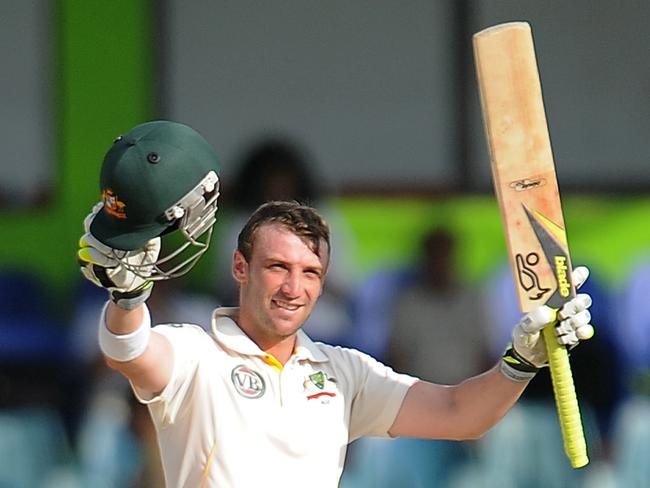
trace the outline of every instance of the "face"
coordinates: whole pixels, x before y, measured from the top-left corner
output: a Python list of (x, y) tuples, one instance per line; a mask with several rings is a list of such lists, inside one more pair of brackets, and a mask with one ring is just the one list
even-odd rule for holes
[(240, 325), (247, 334), (262, 347), (269, 346), (294, 335), (309, 316), (322, 290), (327, 257), (320, 258), (297, 236), (283, 226), (276, 224), (266, 224), (257, 230), (250, 262), (246, 261), (243, 255), (237, 251), (233, 261), (233, 274), (240, 286)]

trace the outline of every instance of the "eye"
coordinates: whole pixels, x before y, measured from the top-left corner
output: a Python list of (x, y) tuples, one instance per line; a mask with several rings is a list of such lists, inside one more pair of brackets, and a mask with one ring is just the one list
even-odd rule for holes
[(310, 277), (312, 278), (316, 278), (320, 279), (321, 275), (320, 271), (315, 269), (307, 269), (309, 270), (305, 270), (305, 274)]

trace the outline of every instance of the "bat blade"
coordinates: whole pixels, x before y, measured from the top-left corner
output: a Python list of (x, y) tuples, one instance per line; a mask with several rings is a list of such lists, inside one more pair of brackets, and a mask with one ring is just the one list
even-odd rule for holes
[[(522, 312), (527, 312), (544, 304), (557, 308), (576, 294), (571, 279), (571, 264), (556, 174), (531, 30), (527, 22), (512, 22), (497, 25), (476, 33), (473, 38), (474, 53), (484, 125), (491, 163), (494, 186), (504, 225), (507, 246), (517, 294)], [(553, 330), (548, 326), (544, 332), (555, 396), (566, 452), (573, 467), (582, 467), (588, 463), (587, 451), (567, 351), (557, 343)]]

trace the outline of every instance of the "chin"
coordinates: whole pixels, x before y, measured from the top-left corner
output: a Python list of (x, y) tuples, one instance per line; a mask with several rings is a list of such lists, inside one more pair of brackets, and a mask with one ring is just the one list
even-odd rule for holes
[(301, 318), (281, 319), (276, 319), (274, 322), (274, 327), (278, 335), (285, 337), (289, 336), (295, 333), (302, 327), (306, 320), (306, 317), (299, 317)]
[(275, 328), (278, 334), (282, 336), (289, 336), (295, 333), (301, 328), (305, 321), (294, 321), (288, 322), (282, 321), (275, 324)]

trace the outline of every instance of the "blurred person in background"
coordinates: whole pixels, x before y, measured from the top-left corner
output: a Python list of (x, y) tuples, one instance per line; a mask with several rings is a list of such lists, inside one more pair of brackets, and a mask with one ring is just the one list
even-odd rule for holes
[[(198, 286), (194, 286), (186, 275), (173, 280), (161, 280), (157, 285), (156, 294), (151, 296), (148, 303), (153, 320), (157, 323), (170, 323), (185, 322), (199, 325), (207, 331), (210, 327), (210, 318), (213, 310), (223, 304), (212, 294), (204, 291)], [(166, 250), (162, 248), (161, 253), (170, 254)]]
[[(456, 241), (451, 232), (445, 229), (436, 229), (426, 233), (422, 240), (420, 257), (413, 280), (397, 292), (394, 300), (387, 362), (398, 371), (408, 372), (424, 379), (444, 384), (455, 384), (486, 369), (492, 361), (487, 348), (488, 340), (483, 299), (479, 289), (461, 282), (455, 261)], [(435, 317), (437, 322), (448, 326), (432, 326), (430, 317)]]
[[(509, 265), (499, 269), (498, 278), (475, 284), (461, 283), (456, 263), (457, 239), (448, 229), (441, 227), (426, 232), (422, 238), (419, 258), (414, 266), (386, 270), (394, 276), (402, 277), (384, 297), (384, 313), (390, 316), (388, 343), (384, 360), (391, 367), (429, 381), (450, 385), (483, 371), (503, 353), (503, 345), (513, 332), (507, 323), (516, 321), (520, 313)], [(493, 448), (493, 443), (424, 443), (411, 439), (401, 439), (394, 443), (360, 441), (351, 446), (347, 474), (352, 485), (357, 478), (371, 479), (374, 487), (395, 486), (397, 478), (408, 485), (420, 485), (423, 479), (433, 480), (430, 486), (444, 486), (471, 468), (478, 468), (477, 458), (484, 462), (483, 450)], [(594, 464), (608, 458), (611, 418), (620, 397), (620, 371), (616, 348), (610, 342), (609, 301), (596, 274), (580, 289), (596, 299), (590, 310), (599, 331), (572, 359), (572, 370), (581, 407), (591, 459)], [(528, 437), (518, 442), (519, 430), (504, 428), (508, 421), (501, 423), (501, 440), (507, 431), (515, 437), (500, 447), (503, 466), (499, 480), (478, 476), (486, 486), (501, 486), (506, 479), (518, 486), (533, 486), (532, 482), (508, 473), (504, 459), (525, 457), (526, 442), (542, 444), (540, 431), (556, 432), (557, 426), (553, 389), (548, 369), (543, 369), (529, 384), (518, 403), (515, 419), (525, 416), (536, 426), (528, 430)], [(559, 480), (560, 486), (570, 478), (570, 473), (563, 479), (556, 474), (572, 470), (559, 468), (552, 471), (554, 477), (537, 474), (534, 486), (557, 486), (552, 480)], [(564, 467), (562, 455), (546, 450), (530, 464), (551, 460), (547, 465), (558, 462)], [(388, 471), (385, 467), (386, 459), (399, 460)], [(436, 322), (447, 326), (434, 326), (429, 317), (436, 317)], [(562, 442), (558, 433), (551, 445)], [(523, 468), (517, 470), (533, 474), (534, 470)], [(490, 467), (480, 466), (488, 473)]]
[[(383, 298), (388, 330), (385, 363), (397, 371), (407, 373), (424, 380), (446, 385), (454, 385), (489, 368), (497, 359), (488, 356), (488, 333), (482, 294), (479, 288), (462, 282), (457, 267), (456, 255), (457, 241), (451, 231), (442, 227), (429, 230), (423, 235), (416, 263), (410, 266), (386, 270), (385, 278), (394, 284)], [(357, 479), (371, 480), (372, 486), (379, 488), (395, 486), (446, 486), (459, 470), (463, 470), (473, 457), (473, 443), (448, 441), (426, 442), (419, 439), (404, 438), (389, 442), (365, 439), (350, 446), (348, 467), (343, 479), (345, 486), (354, 486)], [(365, 334), (372, 333), (372, 324), (368, 325)], [(378, 281), (371, 281), (365, 286), (376, 286)], [(369, 319), (377, 323), (377, 316)]]
[(351, 328), (350, 296), (357, 284), (359, 272), (356, 262), (356, 241), (344, 218), (333, 203), (330, 194), (318, 172), (315, 161), (306, 148), (288, 136), (268, 136), (257, 139), (246, 146), (239, 160), (238, 169), (230, 189), (224, 191), (223, 200), (225, 204), (224, 214), (217, 224), (220, 235), (220, 245), (216, 247), (217, 262), (216, 285), (217, 294), (225, 304), (236, 305), (238, 298), (238, 287), (231, 275), (232, 256), (237, 244), (237, 237), (243, 225), (252, 212), (263, 203), (270, 201), (296, 201), (318, 208), (333, 230), (332, 245), (336, 258), (328, 271), (328, 286), (323, 292), (317, 306), (305, 325), (305, 329), (313, 339), (335, 343), (345, 343)]

